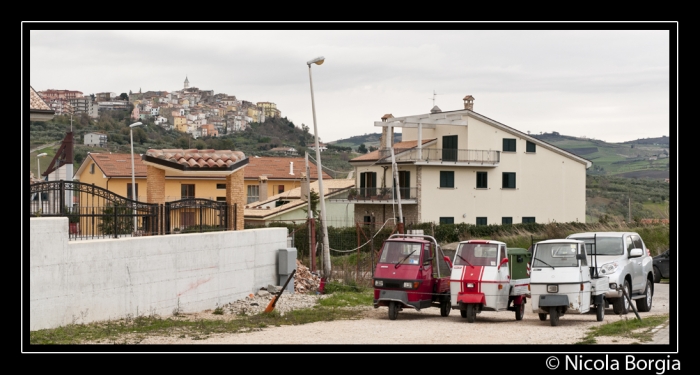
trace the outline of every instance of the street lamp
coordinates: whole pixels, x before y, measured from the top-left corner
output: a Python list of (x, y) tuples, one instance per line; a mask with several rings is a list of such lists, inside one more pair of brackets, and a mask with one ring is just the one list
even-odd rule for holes
[[(131, 188), (132, 192), (132, 198), (135, 202), (137, 200), (136, 196), (135, 187), (135, 172), (134, 161), (133, 138), (133, 128), (142, 125), (142, 122), (137, 122), (129, 125), (130, 129), (131, 151), (131, 158), (132, 180), (132, 184)], [(137, 220), (135, 207), (135, 203), (133, 203), (133, 208), (132, 212), (133, 218), (133, 229), (135, 233), (137, 226)]]
[(319, 143), (317, 129), (315, 107), (314, 101), (311, 68), (312, 64), (320, 65), (324, 63), (325, 57), (321, 56), (307, 62), (309, 69), (309, 75), (311, 94), (315, 141), (315, 147), (317, 164), (317, 171), (319, 186), (320, 212), (323, 235), (324, 278), (328, 280), (330, 276), (331, 266), (330, 257), (329, 242), (327, 228), (325, 210), (325, 204), (323, 182), (322, 168)]
[[(47, 156), (47, 153), (41, 153), (37, 155), (37, 179), (41, 179), (41, 177), (40, 158), (43, 157)], [(43, 210), (42, 199), (41, 197), (42, 193), (43, 192), (39, 191), (39, 211), (42, 212)]]

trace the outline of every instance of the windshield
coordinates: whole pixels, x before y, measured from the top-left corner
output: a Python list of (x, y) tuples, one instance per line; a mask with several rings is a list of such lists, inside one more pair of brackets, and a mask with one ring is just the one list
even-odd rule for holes
[(393, 242), (387, 241), (384, 245), (381, 252), (379, 263), (403, 264), (414, 265), (418, 265), (419, 263), (422, 245), (421, 243), (401, 242)]
[(578, 267), (578, 260), (576, 259), (577, 245), (569, 243), (553, 243), (551, 244), (537, 244), (532, 260), (532, 267)]
[(595, 242), (593, 238), (579, 239), (585, 242), (586, 249), (588, 254), (591, 255), (595, 254), (600, 255), (622, 255), (624, 251), (622, 239), (618, 237), (596, 237)]
[(498, 255), (498, 244), (482, 244), (464, 243), (459, 245), (455, 255), (454, 264), (459, 265), (486, 266), (497, 266), (499, 262)]

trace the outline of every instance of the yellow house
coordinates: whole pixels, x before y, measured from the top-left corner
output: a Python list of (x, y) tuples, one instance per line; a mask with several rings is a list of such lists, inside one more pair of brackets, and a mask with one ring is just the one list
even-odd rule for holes
[(188, 128), (187, 120), (185, 116), (173, 116), (173, 125), (175, 130), (182, 132), (186, 132)]
[[(264, 157), (250, 158), (244, 170), (244, 180), (247, 203), (258, 201), (300, 187), (302, 174), (305, 170), (305, 158)], [(97, 153), (89, 153), (74, 175), (74, 179), (84, 183), (94, 184), (122, 196), (131, 197), (131, 154)], [(202, 172), (196, 175), (184, 175), (175, 171), (168, 171), (165, 175), (164, 198), (166, 202), (178, 200), (188, 197), (202, 198), (219, 201), (226, 201), (226, 182), (224, 177)], [(137, 200), (147, 202), (147, 168), (140, 155), (134, 155), (134, 173)], [(177, 151), (190, 154), (199, 154), (212, 153), (216, 150), (191, 150), (162, 150), (166, 151)], [(309, 161), (311, 182), (317, 180), (317, 167)], [(332, 178), (324, 172), (323, 180)]]

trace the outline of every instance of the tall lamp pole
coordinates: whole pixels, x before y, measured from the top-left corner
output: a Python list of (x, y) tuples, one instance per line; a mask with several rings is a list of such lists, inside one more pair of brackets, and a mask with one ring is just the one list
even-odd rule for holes
[[(42, 153), (37, 155), (37, 178), (41, 180), (41, 177), (40, 158), (43, 157), (47, 156), (47, 153)], [(41, 195), (42, 195), (41, 191), (37, 194), (39, 194), (39, 211), (43, 213), (43, 208)]]
[(315, 147), (317, 164), (317, 176), (319, 184), (320, 213), (323, 235), (323, 271), (325, 279), (328, 280), (330, 276), (331, 268), (329, 244), (325, 211), (325, 202), (323, 184), (323, 175), (318, 137), (313, 89), (311, 69), (312, 64), (320, 65), (324, 63), (325, 57), (321, 56), (308, 61), (307, 63), (309, 70), (309, 75), (311, 94), (315, 141)]
[[(137, 200), (135, 188), (135, 172), (134, 161), (133, 138), (133, 128), (142, 125), (142, 122), (137, 122), (129, 125), (130, 129), (131, 153), (131, 158), (132, 180), (132, 184), (131, 188), (132, 192), (132, 198), (135, 202)], [(137, 220), (135, 206), (134, 202), (132, 211), (133, 219), (133, 230), (135, 234), (137, 225)]]

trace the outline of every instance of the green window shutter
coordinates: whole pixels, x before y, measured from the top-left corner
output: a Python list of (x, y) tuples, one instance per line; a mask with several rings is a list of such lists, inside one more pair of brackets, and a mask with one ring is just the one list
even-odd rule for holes
[(454, 186), (454, 172), (452, 171), (440, 171), (440, 187), (445, 188), (453, 188)]
[(440, 217), (439, 219), (439, 223), (442, 224), (454, 224), (454, 218), (452, 217)]
[(487, 172), (477, 172), (477, 176), (476, 187), (479, 188), (486, 188), (488, 187), (487, 180)]
[(476, 225), (487, 225), (487, 218), (485, 217), (477, 217), (476, 220)]
[(536, 151), (536, 144), (532, 142), (528, 141), (526, 143), (526, 152), (533, 153), (537, 152)]
[(502, 225), (512, 224), (512, 217), (502, 217)]

